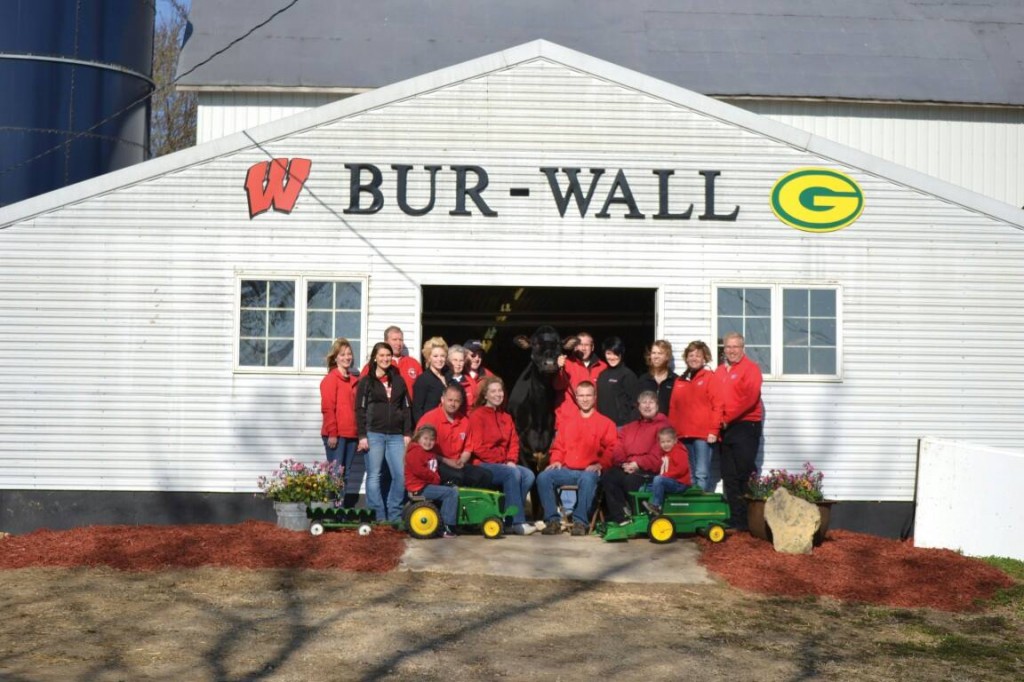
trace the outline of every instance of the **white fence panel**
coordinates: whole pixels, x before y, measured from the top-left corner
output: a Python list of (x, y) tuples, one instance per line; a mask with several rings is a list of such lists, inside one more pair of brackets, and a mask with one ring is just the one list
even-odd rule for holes
[(914, 544), (919, 547), (946, 548), (960, 551), (970, 556), (1000, 556), (1024, 560), (1024, 535), (1021, 531), (1024, 517), (1024, 498), (1021, 494), (1021, 487), (1024, 483), (1024, 454), (980, 445), (969, 441), (956, 441), (925, 438), (920, 443)]

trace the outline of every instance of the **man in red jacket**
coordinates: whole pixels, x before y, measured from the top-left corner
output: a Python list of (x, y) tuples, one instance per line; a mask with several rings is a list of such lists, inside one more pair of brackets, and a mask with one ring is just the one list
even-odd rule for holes
[(588, 332), (582, 331), (576, 335), (578, 341), (570, 356), (563, 356), (559, 358), (560, 373), (555, 377), (554, 386), (557, 391), (563, 391), (556, 406), (556, 430), (563, 418), (574, 415), (578, 407), (575, 398), (575, 391), (582, 381), (588, 381), (596, 385), (598, 376), (609, 366), (594, 353), (594, 339)]
[(418, 360), (405, 353), (404, 334), (398, 326), (389, 326), (385, 332), (385, 340), (392, 349), (393, 355), (393, 365), (397, 367), (407, 386), (410, 398), (413, 396), (413, 384), (422, 372), (422, 368)]
[(470, 442), (470, 421), (463, 408), (463, 389), (457, 385), (449, 385), (444, 391), (440, 405), (424, 414), (417, 425), (417, 429), (427, 426), (433, 426), (436, 430), (437, 447), (441, 454), (438, 466), (438, 472), (443, 484), (453, 484), (461, 487), (490, 488), (493, 476), (486, 470), (469, 462), (473, 452), (469, 448)]
[(596, 410), (596, 387), (591, 381), (582, 381), (576, 389), (575, 398), (579, 408), (574, 415), (564, 418), (558, 430), (551, 448), (551, 464), (537, 476), (537, 488), (543, 509), (546, 525), (542, 534), (557, 534), (561, 532), (561, 522), (556, 499), (556, 488), (565, 485), (578, 485), (578, 491), (572, 531), (573, 536), (588, 534), (588, 520), (602, 469), (610, 466), (612, 453), (617, 441), (616, 424)]
[(716, 378), (724, 406), (720, 456), (723, 487), (730, 506), (731, 516), (729, 523), (732, 527), (742, 530), (747, 528), (747, 505), (744, 495), (748, 492), (749, 478), (756, 468), (756, 460), (762, 434), (763, 405), (761, 400), (762, 374), (758, 365), (744, 354), (744, 336), (731, 331), (723, 339), (726, 362), (716, 370)]

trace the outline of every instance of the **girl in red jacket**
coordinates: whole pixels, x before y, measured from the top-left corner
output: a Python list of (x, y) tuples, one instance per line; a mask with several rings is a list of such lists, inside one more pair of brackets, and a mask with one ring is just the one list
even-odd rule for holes
[(364, 471), (361, 454), (357, 453), (356, 447), (358, 442), (355, 415), (355, 394), (359, 375), (353, 371), (354, 354), (350, 343), (346, 338), (339, 338), (334, 341), (326, 359), (328, 372), (320, 384), (322, 423), (321, 434), (328, 462), (337, 466), (343, 472), (345, 492), (342, 505), (347, 508), (353, 507), (357, 504)]
[(685, 448), (678, 442), (676, 431), (671, 427), (665, 427), (660, 430), (658, 434), (659, 445), (663, 453), (663, 470), (661, 474), (655, 477), (651, 483), (650, 488), (652, 495), (650, 502), (644, 502), (645, 507), (652, 514), (660, 514), (666, 493), (679, 493), (684, 492), (690, 487), (691, 479), (688, 454)]
[(435, 448), (437, 434), (433, 426), (425, 425), (417, 430), (405, 453), (405, 488), (411, 495), (420, 495), (429, 500), (440, 503), (441, 519), (444, 524), (443, 537), (448, 538), (455, 537), (454, 528), (457, 520), (458, 490), (452, 486), (441, 486), (437, 463), (440, 452)]

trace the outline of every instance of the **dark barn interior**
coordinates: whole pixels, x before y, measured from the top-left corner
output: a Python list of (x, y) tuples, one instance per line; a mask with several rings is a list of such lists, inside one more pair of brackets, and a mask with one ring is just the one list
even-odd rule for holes
[[(564, 338), (585, 330), (594, 336), (597, 354), (605, 337), (616, 335), (624, 340), (626, 348), (625, 363), (639, 375), (646, 371), (643, 356), (645, 348), (654, 340), (655, 318), (655, 289), (485, 286), (432, 286), (422, 286), (422, 339), (441, 336), (451, 345), (464, 343), (467, 339), (480, 339), (489, 344), (486, 366), (509, 382), (513, 382), (526, 365), (528, 354), (513, 345), (513, 339), (520, 334), (528, 336), (540, 325), (552, 325)], [(419, 349), (409, 349), (420, 360)]]

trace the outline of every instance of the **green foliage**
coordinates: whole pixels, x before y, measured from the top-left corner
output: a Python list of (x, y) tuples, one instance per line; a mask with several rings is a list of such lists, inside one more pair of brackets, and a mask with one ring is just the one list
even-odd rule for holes
[(1018, 581), (1024, 581), (1024, 561), (1003, 557), (990, 556), (980, 558), (985, 562), (1001, 570), (1008, 575)]

